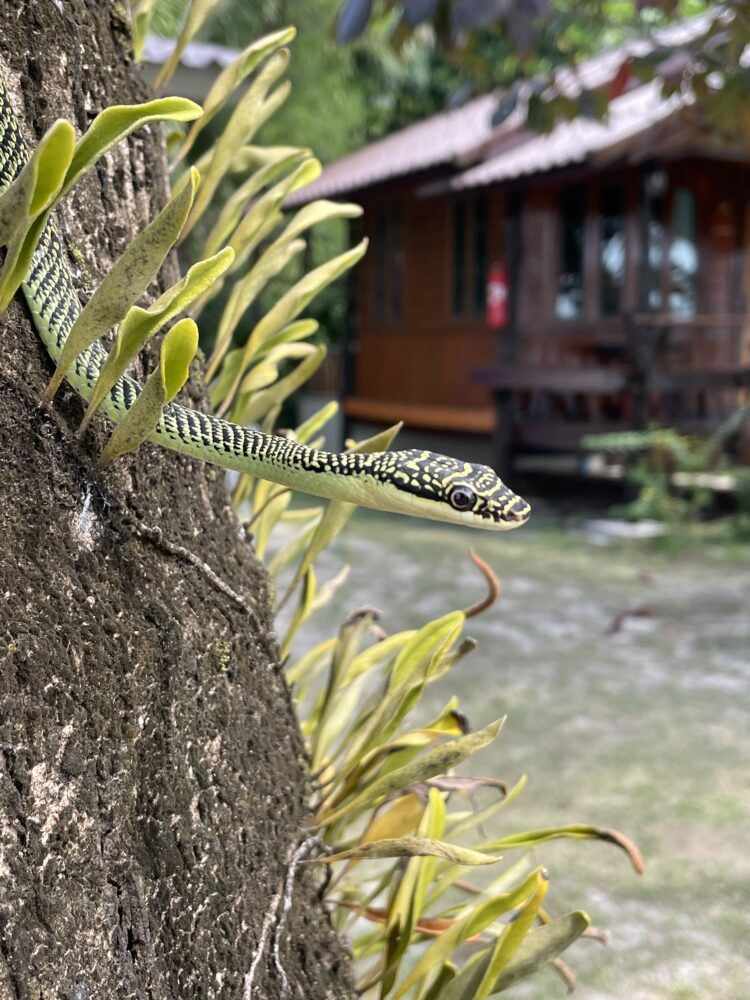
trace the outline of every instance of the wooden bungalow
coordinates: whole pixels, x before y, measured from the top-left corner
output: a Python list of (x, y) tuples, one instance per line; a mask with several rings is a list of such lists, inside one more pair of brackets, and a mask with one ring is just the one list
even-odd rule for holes
[[(734, 407), (750, 381), (750, 328), (745, 315), (750, 283), (750, 137), (737, 131), (730, 139), (707, 128), (699, 107), (682, 97), (664, 98), (657, 83), (642, 84), (627, 71), (632, 56), (645, 50), (643, 41), (600, 56), (555, 79), (555, 89), (572, 96), (584, 89), (613, 87), (608, 117), (602, 122), (581, 117), (558, 125), (547, 135), (531, 132), (520, 109), (495, 128), (492, 123), (498, 95), (486, 95), (390, 135), (325, 168), (320, 178), (295, 196), (298, 201), (327, 197), (354, 199), (364, 206), (362, 228), (371, 244), (353, 279), (351, 318), (343, 351), (341, 394), (348, 421), (380, 425), (400, 419), (421, 432), (469, 435), (494, 448), (496, 466), (503, 469), (517, 453), (578, 453), (585, 434), (644, 426), (651, 420), (692, 431), (709, 431)], [(661, 33), (659, 43), (678, 45), (703, 27), (696, 19)]]

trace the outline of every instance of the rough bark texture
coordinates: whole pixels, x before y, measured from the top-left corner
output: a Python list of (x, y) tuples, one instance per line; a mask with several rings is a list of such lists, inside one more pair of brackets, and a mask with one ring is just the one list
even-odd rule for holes
[[(269, 906), (283, 887), (287, 860), (303, 838), (308, 819), (302, 742), (278, 662), (265, 578), (229, 508), (221, 474), (148, 445), (104, 474), (94, 464), (106, 430), (104, 421), (80, 444), (73, 435), (82, 407), (72, 391), (62, 391), (51, 413), (40, 412), (36, 404), (52, 369), (23, 304), (16, 300), (0, 324), (0, 998), (241, 998)], [(145, 99), (130, 57), (128, 26), (118, 5), (98, 0), (0, 0), (0, 67), (31, 143), (60, 115), (82, 129), (103, 105)], [(158, 131), (150, 130), (121, 145), (69, 198), (61, 217), (66, 237), (82, 251), (95, 280), (164, 201), (165, 169)], [(351, 997), (348, 960), (324, 912), (318, 866), (300, 868), (280, 952), (293, 997)], [(272, 957), (274, 926), (256, 971), (254, 997), (280, 997), (283, 987)], [(223, 591), (207, 565), (247, 606)], [(205, 568), (177, 553), (175, 545), (191, 551)]]

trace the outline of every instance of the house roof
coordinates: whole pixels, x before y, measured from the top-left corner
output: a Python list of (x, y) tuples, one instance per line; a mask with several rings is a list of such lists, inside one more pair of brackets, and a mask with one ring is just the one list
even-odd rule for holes
[[(441, 188), (461, 189), (543, 171), (585, 159), (589, 155), (636, 136), (673, 114), (682, 102), (661, 96), (658, 81), (633, 90), (610, 102), (608, 119), (602, 122), (582, 117), (558, 124), (548, 136), (524, 130), (525, 113), (519, 100), (517, 109), (497, 127), (491, 123), (500, 96), (498, 92), (481, 95), (457, 109), (447, 110), (386, 136), (326, 166), (317, 179), (294, 194), (286, 203), (290, 207), (321, 197), (334, 197), (433, 167), (481, 162), (449, 180), (423, 189), (424, 194)], [(636, 38), (572, 67), (561, 67), (554, 75), (550, 91), (571, 97), (614, 81), (620, 68), (631, 58), (644, 56), (658, 47), (680, 47), (702, 36), (722, 10), (716, 7), (713, 11), (654, 32), (647, 38)]]
[(490, 119), (498, 101), (494, 94), (485, 94), (468, 102), (461, 107), (434, 115), (374, 142), (325, 167), (319, 178), (296, 193), (287, 204), (336, 195), (454, 161), (494, 134)]
[[(547, 171), (582, 162), (619, 150), (633, 140), (674, 115), (687, 102), (677, 94), (665, 100), (661, 95), (659, 81), (653, 81), (610, 101), (607, 117), (601, 121), (588, 118), (580, 118), (558, 123), (549, 134), (526, 133), (525, 141), (515, 141), (509, 144), (510, 148), (499, 148), (496, 153), (483, 162), (451, 178), (440, 185), (441, 189), (464, 190)], [(431, 193), (430, 189), (424, 189), (423, 194)]]

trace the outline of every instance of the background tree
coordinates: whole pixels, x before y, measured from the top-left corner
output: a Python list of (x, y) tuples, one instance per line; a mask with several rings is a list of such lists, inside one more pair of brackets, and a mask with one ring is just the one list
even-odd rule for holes
[[(527, 80), (535, 84), (527, 94), (530, 125), (549, 129), (557, 118), (570, 118), (580, 114), (599, 117), (606, 113), (608, 101), (617, 91), (610, 85), (591, 91), (582, 90), (577, 102), (549, 93), (546, 86), (557, 66), (573, 67), (580, 58), (680, 20), (706, 14), (703, 30), (690, 39), (678, 39), (668, 46), (657, 44), (631, 60), (631, 70), (643, 80), (659, 79), (665, 92), (686, 91), (698, 98), (715, 120), (735, 130), (740, 119), (744, 120), (750, 72), (744, 53), (750, 42), (750, 18), (745, 0), (729, 0), (717, 5), (698, 0), (540, 0), (406, 0), (400, 4), (392, 0), (347, 0), (341, 5), (336, 25), (336, 37), (344, 43), (358, 39), (370, 24), (389, 23), (391, 43), (397, 50), (418, 33), (426, 36), (448, 62), (460, 68), (480, 92), (497, 86), (516, 94)], [(510, 113), (514, 102), (504, 99), (495, 116), (498, 122)]]
[[(0, 322), (3, 352), (0, 376), (0, 545), (0, 997), (238, 997), (252, 968), (257, 998), (282, 993), (273, 948), (272, 902), (284, 893), (289, 862), (308, 822), (302, 740), (279, 666), (265, 575), (239, 531), (220, 475), (209, 467), (150, 446), (105, 474), (93, 465), (103, 441), (103, 421), (81, 443), (74, 434), (83, 406), (74, 392), (61, 393), (50, 412), (36, 406), (52, 369), (25, 306), (17, 299)], [(0, 67), (28, 142), (33, 145), (57, 116), (68, 117), (81, 132), (101, 107), (145, 99), (146, 92), (133, 68), (128, 24), (119, 4), (21, 0), (0, 5)], [(85, 286), (101, 276), (124, 247), (164, 203), (167, 191), (161, 131), (150, 127), (114, 149), (66, 200), (60, 220)], [(312, 870), (299, 871), (279, 956), (295, 995), (349, 997), (347, 958), (330, 926)], [(174, 260), (162, 280), (177, 277)], [(254, 968), (261, 940), (267, 947)]]

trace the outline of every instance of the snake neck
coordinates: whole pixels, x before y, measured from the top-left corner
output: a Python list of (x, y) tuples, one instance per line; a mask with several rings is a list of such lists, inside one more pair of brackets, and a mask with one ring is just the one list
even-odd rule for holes
[(352, 488), (358, 493), (355, 481), (370, 482), (377, 478), (376, 456), (354, 453), (335, 453), (312, 448), (287, 437), (271, 434), (245, 427), (175, 404), (164, 407), (162, 419), (152, 440), (173, 449), (242, 473), (248, 473), (294, 489), (334, 499), (353, 499)]

